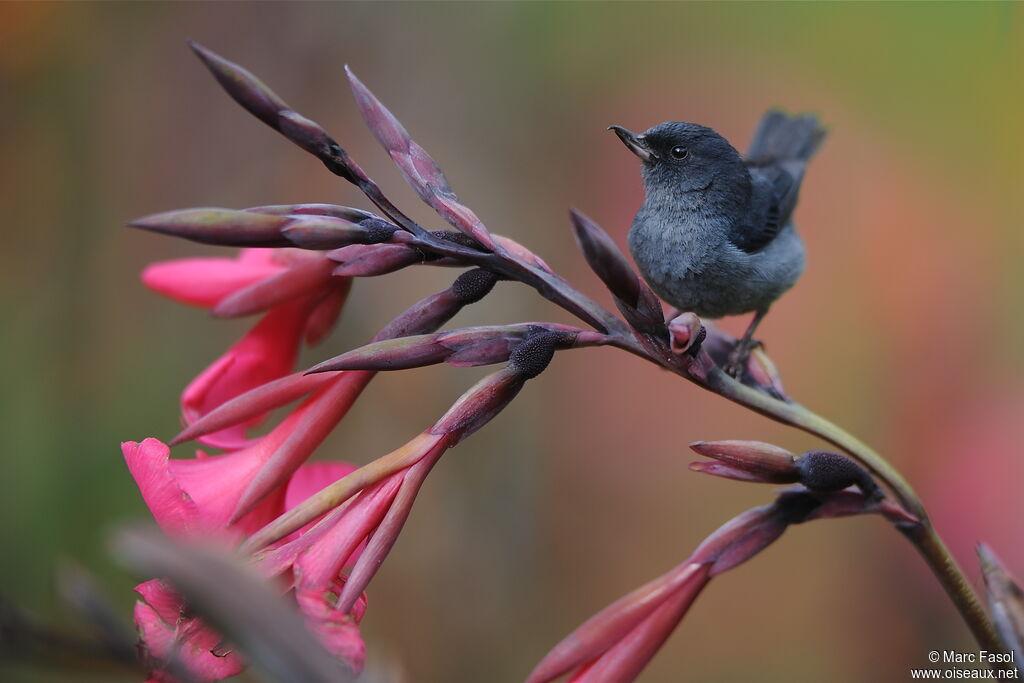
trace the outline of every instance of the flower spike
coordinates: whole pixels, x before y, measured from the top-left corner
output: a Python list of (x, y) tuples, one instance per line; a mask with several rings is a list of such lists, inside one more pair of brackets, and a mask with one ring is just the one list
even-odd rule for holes
[(353, 73), (346, 65), (346, 73), (360, 111), (368, 127), (396, 164), (407, 182), (427, 204), (431, 206), (449, 224), (473, 238), (487, 249), (494, 250), (496, 245), (488, 230), (474, 213), (459, 201), (443, 173), (431, 156), (412, 139), (404, 127), (394, 116)]

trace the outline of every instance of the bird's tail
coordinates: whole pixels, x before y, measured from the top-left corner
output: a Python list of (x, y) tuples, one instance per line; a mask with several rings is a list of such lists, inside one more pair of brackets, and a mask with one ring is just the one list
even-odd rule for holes
[(826, 131), (816, 115), (807, 113), (790, 116), (780, 110), (774, 109), (765, 113), (757, 128), (746, 159), (750, 163), (766, 163), (791, 160), (806, 161), (812, 156), (825, 136)]

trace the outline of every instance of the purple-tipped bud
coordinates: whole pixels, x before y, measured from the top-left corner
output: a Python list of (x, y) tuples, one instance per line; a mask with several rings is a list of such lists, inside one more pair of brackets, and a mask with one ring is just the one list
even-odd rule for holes
[(304, 215), (329, 216), (355, 223), (368, 219), (379, 217), (372, 213), (357, 208), (321, 203), (306, 203), (302, 204), (267, 205), (248, 208), (244, 211), (256, 213), (275, 215)]
[(367, 277), (387, 274), (424, 261), (425, 257), (422, 251), (405, 244), (355, 244), (328, 252), (328, 257), (337, 264), (333, 271), (335, 276), (360, 277)]
[(396, 317), (374, 337), (374, 341), (427, 333), (435, 331), (453, 317), (466, 305), (477, 302), (489, 293), (497, 281), (497, 276), (490, 272), (482, 269), (474, 269), (463, 273), (458, 277), (450, 288), (421, 300)]
[(632, 681), (672, 631), (709, 579), (707, 566), (688, 561), (616, 601), (586, 621), (551, 650), (529, 675), (525, 683), (549, 683), (573, 671), (577, 673), (569, 680), (618, 681)]
[(320, 289), (328, 283), (334, 263), (325, 257), (318, 257), (306, 259), (278, 274), (237, 291), (222, 300), (211, 310), (216, 317), (239, 317), (270, 309), (275, 306)]
[(366, 546), (350, 572), (336, 603), (336, 608), (343, 613), (349, 612), (375, 575), (386, 558), (397, 539), (411, 511), (412, 506), (427, 475), (443, 453), (450, 446), (446, 439), (415, 464), (411, 466), (405, 474), (400, 488), (384, 518), (370, 537)]
[(283, 247), (292, 246), (291, 242), (283, 236), (282, 229), (290, 222), (288, 218), (221, 208), (191, 208), (166, 212), (145, 217), (129, 222), (130, 226), (154, 232), (176, 236), (200, 243), (227, 246), (256, 247)]
[(332, 377), (326, 375), (314, 376), (307, 376), (300, 373), (294, 373), (259, 386), (229, 400), (204, 415), (188, 426), (167, 444), (173, 446), (245, 422), (255, 417), (292, 402), (318, 389)]
[(639, 302), (641, 284), (639, 278), (608, 234), (584, 214), (574, 209), (570, 209), (570, 217), (573, 225), (575, 238), (588, 264), (614, 295), (624, 303), (635, 308)]
[(561, 349), (571, 346), (581, 330), (558, 325), (518, 324), (505, 326), (485, 326), (461, 329), (442, 333), (413, 336), (376, 342), (345, 353), (314, 366), (309, 373), (343, 370), (372, 370), (379, 371), (408, 369), (444, 362), (457, 366), (475, 366), (492, 364), (507, 361), (515, 349), (528, 337), (547, 330), (557, 334), (557, 344)]
[(346, 71), (358, 106), (366, 124), (396, 164), (407, 182), (427, 204), (451, 225), (474, 238), (477, 242), (490, 249), (494, 249), (495, 245), (487, 229), (476, 215), (467, 207), (460, 203), (440, 168), (429, 154), (412, 139), (404, 127), (394, 116), (352, 72), (347, 66)]
[(714, 576), (735, 567), (754, 556), (781, 536), (789, 525), (805, 521), (821, 503), (808, 493), (801, 496), (781, 496), (771, 504), (750, 510), (732, 519), (707, 538), (690, 557), (691, 562), (711, 565), (710, 576)]
[(699, 316), (691, 312), (683, 312), (669, 321), (668, 326), (671, 351), (678, 355), (685, 353), (697, 344), (701, 343), (706, 335)]
[(305, 249), (318, 250), (331, 250), (350, 245), (374, 243), (386, 240), (397, 227), (393, 226), (391, 231), (386, 234), (379, 230), (369, 230), (361, 224), (354, 223), (344, 219), (324, 216), (295, 216), (282, 230), (282, 234), (295, 246)]
[(319, 124), (294, 111), (289, 110), (280, 112), (276, 126), (283, 135), (298, 146), (310, 153), (321, 158), (329, 156), (338, 145)]
[(606, 232), (585, 215), (574, 209), (569, 209), (576, 239), (589, 265), (612, 293), (621, 312), (634, 327), (642, 331), (652, 332), (664, 329), (664, 318), (660, 302), (656, 296), (634, 271), (618, 247)]
[(278, 120), (279, 113), (290, 108), (282, 99), (254, 75), (242, 67), (227, 60), (199, 44), (191, 41), (188, 43), (227, 93), (244, 108), (269, 126), (280, 130)]
[(977, 552), (983, 575), (992, 619), (998, 633), (1003, 642), (1013, 653), (1013, 659), (1018, 669), (1024, 672), (1024, 609), (1024, 593), (1019, 584), (990, 548), (986, 544), (978, 543)]
[(482, 427), (499, 413), (512, 401), (522, 388), (526, 379), (514, 370), (506, 368), (489, 375), (478, 382), (460, 397), (442, 417), (430, 429), (428, 433), (438, 435), (452, 435), (454, 439), (452, 446), (467, 437)]
[(690, 448), (703, 456), (713, 458), (720, 462), (695, 462), (690, 465), (690, 469), (718, 476), (745, 481), (768, 483), (793, 483), (799, 480), (800, 473), (795, 461), (795, 456), (791, 452), (770, 444), (754, 441), (727, 440), (725, 441), (699, 442), (691, 444)]
[(347, 154), (318, 124), (295, 112), (283, 100), (252, 74), (242, 67), (227, 60), (197, 43), (189, 42), (192, 48), (229, 95), (249, 112), (296, 144), (319, 158), (330, 171), (356, 184), (367, 182), (368, 178), (359, 166), (350, 159)]

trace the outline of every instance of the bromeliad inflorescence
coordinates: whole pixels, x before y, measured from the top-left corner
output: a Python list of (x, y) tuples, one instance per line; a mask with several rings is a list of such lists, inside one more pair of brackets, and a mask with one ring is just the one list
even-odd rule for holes
[[(895, 470), (866, 446), (788, 398), (773, 364), (760, 348), (746, 357), (736, 379), (722, 371), (738, 342), (686, 311), (665, 319), (660, 302), (603, 230), (581, 213), (570, 212), (576, 238), (589, 265), (612, 293), (619, 316), (580, 293), (523, 245), (490, 231), (456, 196), (435, 162), (351, 72), (347, 74), (364, 120), (416, 192), (451, 228), (430, 231), (403, 214), (321, 126), (297, 113), (249, 72), (196, 44), (192, 47), (227, 92), (248, 111), (360, 189), (380, 212), (316, 203), (242, 209), (202, 208), (168, 212), (136, 220), (132, 226), (208, 244), (243, 247), (236, 258), (196, 258), (153, 264), (142, 275), (147, 286), (174, 299), (210, 309), (218, 317), (262, 316), (245, 336), (186, 387), (181, 399), (184, 430), (167, 444), (153, 438), (122, 444), (125, 459), (151, 512), (166, 533), (180, 537), (211, 537), (230, 544), (283, 593), (292, 596), (312, 636), (353, 671), (362, 669), (365, 652), (358, 625), (366, 608), (365, 590), (396, 541), (424, 481), (443, 453), (489, 422), (562, 351), (593, 345), (621, 348), (742, 405), (830, 440), (855, 458), (819, 450), (799, 457), (773, 446), (751, 442), (699, 442), (692, 447), (715, 462), (694, 463), (694, 470), (747, 481), (793, 484), (768, 505), (746, 512), (717, 530), (678, 567), (606, 608), (557, 645), (527, 678), (536, 683), (571, 674), (574, 681), (631, 681), (658, 650), (701, 590), (714, 577), (757, 554), (793, 523), (876, 512), (896, 525), (923, 553), (982, 643), (996, 650), (1002, 643), (932, 529), (916, 496)], [(363, 465), (306, 461), (345, 415), (375, 374), (438, 363), (465, 366), (505, 364), (476, 384), (431, 425), (396, 450)], [(135, 614), (144, 658), (154, 680), (171, 680), (169, 662), (198, 680), (220, 680), (243, 670), (246, 658), (196, 615), (172, 586), (157, 578), (140, 584)], [(396, 316), (367, 345), (324, 360), (308, 370), (294, 370), (300, 345), (320, 343), (335, 323), (355, 278), (381, 275), (418, 264), (463, 268), (449, 288), (427, 297)], [(502, 279), (522, 282), (578, 318), (585, 327), (533, 322), (439, 331), (459, 310), (483, 299)], [(192, 440), (222, 453), (170, 459), (170, 447)], [(302, 401), (263, 437), (249, 434), (273, 410)]]

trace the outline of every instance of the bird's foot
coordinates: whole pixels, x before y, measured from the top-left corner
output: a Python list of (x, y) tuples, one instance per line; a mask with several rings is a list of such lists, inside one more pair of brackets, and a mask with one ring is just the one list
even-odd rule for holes
[(743, 343), (743, 339), (738, 343), (729, 354), (726, 364), (723, 369), (726, 374), (735, 379), (739, 379), (747, 363), (751, 351), (764, 345), (758, 340), (752, 339), (747, 343)]

